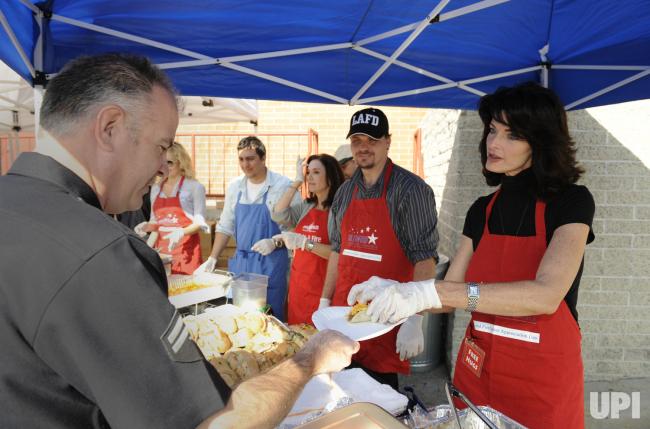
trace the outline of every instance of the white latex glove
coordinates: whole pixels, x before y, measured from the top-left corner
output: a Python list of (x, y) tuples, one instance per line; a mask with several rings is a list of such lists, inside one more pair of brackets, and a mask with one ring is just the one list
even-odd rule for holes
[(305, 157), (301, 158), (299, 155), (296, 164), (296, 175), (294, 181), (295, 182), (304, 182), (305, 176), (304, 169), (305, 171)]
[(144, 230), (144, 229), (147, 224), (148, 226), (148, 222), (145, 221), (140, 223), (134, 227), (134, 231), (139, 237), (143, 238), (149, 233)]
[(168, 240), (168, 251), (172, 251), (176, 247), (177, 247), (182, 239), (185, 235), (183, 228), (175, 228), (162, 236), (163, 239)]
[(285, 245), (288, 249), (293, 250), (299, 249), (304, 250), (307, 242), (307, 238), (305, 235), (293, 232), (283, 232), (280, 236)]
[(415, 315), (411, 316), (400, 326), (396, 340), (396, 352), (399, 353), (401, 360), (409, 359), (421, 353), (424, 348), (424, 336), (422, 328), (423, 316), (416, 313)]
[(372, 301), (368, 307), (368, 313), (373, 322), (384, 323), (394, 323), (402, 319), (430, 308), (443, 308), (436, 289), (435, 280), (431, 279), (417, 282), (397, 283), (386, 287), (378, 294), (374, 295)]
[(381, 278), (373, 275), (371, 278), (364, 282), (353, 286), (348, 294), (347, 301), (350, 306), (354, 305), (356, 302), (365, 303), (372, 300), (387, 287), (397, 283), (395, 280)]
[(274, 241), (272, 238), (265, 238), (267, 239), (262, 239), (258, 241), (252, 246), (251, 250), (259, 253), (264, 256), (268, 255), (276, 249)]
[(323, 298), (321, 297), (319, 301), (319, 303), (318, 310), (329, 307), (331, 303), (331, 300), (327, 298)]
[(200, 274), (204, 272), (210, 272), (214, 271), (215, 267), (216, 267), (217, 259), (211, 256), (192, 273), (194, 274)]

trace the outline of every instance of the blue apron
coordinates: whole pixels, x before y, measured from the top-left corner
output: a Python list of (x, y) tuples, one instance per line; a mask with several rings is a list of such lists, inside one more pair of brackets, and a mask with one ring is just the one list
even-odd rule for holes
[(264, 193), (262, 204), (243, 204), (239, 202), (243, 193), (239, 192), (235, 209), (235, 237), (237, 246), (234, 256), (229, 260), (228, 269), (235, 274), (246, 273), (262, 274), (269, 276), (269, 281), (267, 293), (267, 302), (271, 307), (274, 315), (281, 321), (285, 321), (285, 307), (287, 284), (287, 273), (289, 265), (288, 251), (285, 247), (275, 250), (266, 257), (250, 249), (258, 241), (265, 238), (269, 238), (281, 232), (277, 224), (271, 218), (266, 202), (268, 190)]

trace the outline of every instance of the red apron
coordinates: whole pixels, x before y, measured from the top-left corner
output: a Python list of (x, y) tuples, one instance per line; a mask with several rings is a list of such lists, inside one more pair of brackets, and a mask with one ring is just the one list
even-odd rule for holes
[[(296, 249), (291, 269), (288, 296), (288, 323), (292, 324), (301, 323), (313, 324), (311, 316), (318, 308), (327, 269), (328, 260), (308, 251)], [(328, 234), (328, 210), (319, 210), (313, 207), (296, 226), (295, 232), (305, 235), (311, 242), (330, 245)]]
[[(408, 282), (413, 280), (414, 266), (407, 258), (392, 227), (389, 210), (386, 200), (386, 194), (393, 167), (391, 161), (385, 170), (383, 191), (380, 198), (356, 200), (357, 187), (355, 186), (350, 204), (343, 218), (341, 226), (341, 244), (338, 267), (338, 276), (332, 302), (332, 306), (347, 306), (347, 296), (352, 286), (367, 280), (373, 275), (402, 282)], [(408, 360), (402, 361), (396, 351), (396, 338), (399, 327), (396, 327), (388, 333), (379, 337), (362, 342), (359, 352), (353, 356), (353, 360), (365, 368), (381, 373), (410, 373), (410, 365)]]
[[(153, 204), (153, 210), (159, 227), (178, 227), (183, 228), (192, 224), (192, 220), (186, 216), (181, 206), (179, 195), (184, 181), (184, 175), (180, 180), (176, 195), (172, 197), (161, 198), (160, 194), (164, 185), (165, 181), (160, 184), (160, 190)], [(180, 243), (171, 251), (172, 259), (172, 274), (192, 274), (201, 264), (200, 238), (198, 232), (188, 236), (184, 236)], [(158, 239), (155, 244), (156, 248), (160, 249), (162, 253), (170, 253), (167, 249), (168, 241), (161, 237), (167, 233), (160, 230)]]
[[(577, 324), (563, 299), (555, 314), (519, 317), (497, 316), (474, 312), (471, 319), (456, 362), (454, 383), (474, 404), (490, 406), (530, 428), (584, 428), (583, 368), (581, 354), (581, 335)], [(475, 282), (507, 282), (534, 279), (542, 258), (546, 250), (545, 203), (537, 201), (535, 209), (535, 236), (523, 237), (490, 234), (488, 227), (488, 220), (499, 192), (497, 191), (487, 207), (483, 235), (467, 269), (465, 280)], [(462, 360), (468, 358), (464, 344), (468, 341), (472, 342), (485, 352), (479, 377)]]

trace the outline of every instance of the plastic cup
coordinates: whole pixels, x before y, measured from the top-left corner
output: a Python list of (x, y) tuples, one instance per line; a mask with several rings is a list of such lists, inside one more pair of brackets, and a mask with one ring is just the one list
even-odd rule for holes
[(242, 273), (234, 278), (232, 285), (232, 294), (233, 304), (241, 308), (246, 311), (257, 311), (266, 306), (266, 299), (268, 284), (268, 276), (249, 273)]

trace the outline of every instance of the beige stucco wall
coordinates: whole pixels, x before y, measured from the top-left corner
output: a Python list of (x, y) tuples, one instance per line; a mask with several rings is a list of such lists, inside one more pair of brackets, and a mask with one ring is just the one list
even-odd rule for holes
[[(258, 101), (259, 120), (257, 127), (247, 123), (179, 126), (178, 134), (189, 133), (221, 133), (244, 134), (248, 133), (275, 134), (306, 134), (310, 128), (318, 133), (319, 152), (333, 154), (337, 147), (345, 142), (351, 115), (366, 106), (353, 106), (328, 104), (267, 101)], [(206, 187), (210, 187), (209, 193), (223, 193), (224, 186), (233, 178), (241, 174), (237, 160), (236, 145), (241, 136), (230, 137), (196, 137), (196, 146), (195, 159), (197, 167), (197, 177)], [(428, 109), (410, 108), (381, 107), (389, 120), (393, 144), (391, 148), (390, 155), (394, 162), (410, 169), (413, 163), (413, 136)], [(306, 156), (308, 148), (307, 136), (261, 137), (267, 147), (267, 164), (271, 170), (281, 173), (293, 178), (295, 174), (295, 163), (298, 155)], [(180, 137), (179, 142), (189, 145), (190, 137)], [(208, 177), (208, 164), (212, 170), (212, 181)]]
[[(583, 338), (583, 353), (586, 380), (607, 380), (619, 378), (648, 376), (650, 370), (650, 246), (650, 102), (644, 101), (577, 111), (569, 114), (570, 130), (577, 143), (579, 160), (588, 171), (580, 182), (590, 188), (596, 202), (596, 212), (593, 227), (597, 239), (587, 247), (578, 307)], [(453, 110), (431, 110), (422, 121), (424, 167), (426, 179), (435, 191), (440, 213), (439, 231), (441, 236), (440, 251), (453, 256), (461, 233), (466, 211), (477, 197), (491, 192), (482, 179), (477, 145), (481, 135), (481, 124), (476, 113)], [(453, 365), (468, 318), (464, 311), (456, 311), (449, 328), (449, 347), (448, 358)]]

